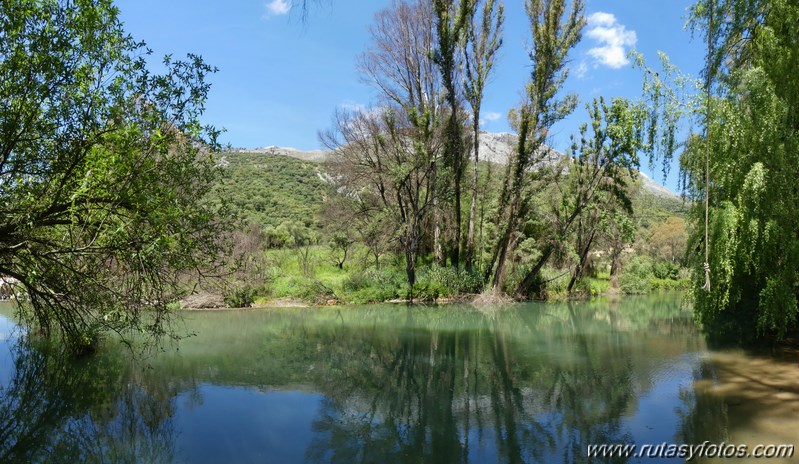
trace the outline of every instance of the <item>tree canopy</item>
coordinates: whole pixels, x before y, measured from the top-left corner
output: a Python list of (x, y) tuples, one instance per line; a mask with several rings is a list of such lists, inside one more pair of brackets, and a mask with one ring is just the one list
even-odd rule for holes
[(23, 318), (45, 334), (60, 334), (69, 345), (79, 351), (90, 348), (102, 332), (132, 329), (158, 337), (169, 333), (167, 304), (179, 294), (181, 280), (206, 274), (212, 267), (220, 247), (215, 233), (222, 223), (221, 216), (202, 201), (216, 177), (217, 169), (211, 151), (219, 131), (200, 122), (209, 85), (205, 78), (215, 70), (193, 54), (186, 61), (163, 59), (163, 74), (152, 73), (147, 66), (148, 48), (125, 33), (111, 0), (4, 1), (0, 24), (0, 274), (18, 279), (28, 298), (20, 307)]
[[(694, 290), (698, 318), (712, 333), (730, 335), (739, 340), (753, 337), (783, 339), (797, 327), (799, 267), (799, 217), (796, 213), (799, 195), (796, 185), (796, 168), (799, 164), (799, 79), (795, 76), (799, 65), (799, 37), (794, 30), (799, 17), (799, 6), (795, 1), (729, 0), (715, 2), (701, 1), (693, 8), (694, 25), (710, 31), (711, 46), (708, 70), (718, 84), (712, 87), (711, 111), (702, 107), (702, 114), (708, 114), (704, 135), (690, 139), (682, 164), (688, 176), (688, 190), (696, 199), (709, 195), (710, 215), (708, 241), (712, 291), (704, 292), (698, 278)], [(709, 153), (710, 190), (705, 189), (705, 149)], [(703, 246), (703, 227), (696, 227), (691, 242)], [(697, 223), (704, 221), (704, 211), (696, 208)]]

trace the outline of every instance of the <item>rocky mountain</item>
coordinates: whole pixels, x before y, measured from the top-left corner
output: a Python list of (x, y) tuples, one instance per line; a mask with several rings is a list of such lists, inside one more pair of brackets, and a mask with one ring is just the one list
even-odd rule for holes
[[(498, 133), (482, 132), (480, 138), (480, 158), (486, 160), (505, 165), (515, 149), (517, 141), (517, 136), (512, 133)], [(680, 196), (666, 187), (656, 182), (644, 173), (639, 171), (642, 187), (647, 192), (658, 197), (676, 200), (681, 200)], [(566, 155), (555, 150), (551, 150), (550, 154), (545, 161), (546, 164), (559, 162)]]
[(251, 149), (235, 149), (234, 151), (245, 153), (281, 155), (287, 156), (305, 161), (316, 162), (322, 162), (330, 155), (330, 151), (326, 150), (300, 150), (290, 147), (267, 146)]

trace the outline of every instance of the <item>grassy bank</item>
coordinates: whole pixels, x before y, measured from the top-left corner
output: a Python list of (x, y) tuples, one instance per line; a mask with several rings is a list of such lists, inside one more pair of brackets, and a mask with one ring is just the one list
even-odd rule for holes
[[(252, 285), (246, 277), (239, 286), (255, 306), (295, 304), (322, 305), (375, 303), (405, 300), (409, 296), (403, 258), (388, 254), (382, 257), (377, 269), (373, 259), (369, 257), (366, 249), (356, 246), (349, 254), (349, 259), (339, 268), (340, 252), (336, 252), (325, 246), (318, 246), (265, 250), (263, 264), (253, 271), (262, 284)], [(647, 258), (634, 257), (618, 280), (618, 288), (613, 288), (608, 270), (602, 270), (579, 280), (569, 295), (567, 289), (570, 276), (568, 270), (545, 268), (542, 274), (544, 283), (542, 298), (560, 300), (572, 297), (594, 297), (611, 293), (642, 294), (662, 290), (675, 290), (688, 288), (688, 275), (677, 268), (660, 269)], [(416, 301), (436, 302), (469, 299), (483, 292), (482, 273), (437, 266), (429, 262), (422, 262), (417, 269), (417, 281), (413, 289), (413, 296)]]

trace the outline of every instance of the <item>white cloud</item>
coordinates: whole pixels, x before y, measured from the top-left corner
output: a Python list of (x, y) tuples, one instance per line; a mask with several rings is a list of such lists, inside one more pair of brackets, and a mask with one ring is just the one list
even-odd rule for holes
[(587, 73), (588, 69), (588, 67), (585, 61), (581, 61), (578, 66), (578, 67), (576, 71), (577, 78), (580, 79), (584, 78)]
[(480, 126), (485, 126), (487, 123), (496, 121), (502, 118), (502, 114), (497, 112), (485, 111), (487, 112), (481, 112), (481, 116), (479, 122)]
[(265, 17), (276, 15), (284, 15), (288, 13), (291, 9), (291, 5), (290, 1), (284, 0), (272, 0), (265, 4), (266, 13)]
[(627, 53), (627, 47), (633, 47), (637, 42), (637, 36), (635, 31), (627, 30), (625, 26), (619, 23), (613, 13), (595, 12), (588, 17), (588, 28), (587, 36), (598, 44), (587, 52), (594, 59), (596, 64), (606, 66), (617, 69), (628, 64)]
[(614, 14), (603, 12), (595, 12), (589, 16), (588, 21), (589, 25), (596, 26), (612, 27), (616, 23), (616, 19)]
[(483, 113), (483, 118), (487, 121), (491, 122), (499, 120), (502, 116), (501, 113), (495, 112), (489, 112), (491, 111)]

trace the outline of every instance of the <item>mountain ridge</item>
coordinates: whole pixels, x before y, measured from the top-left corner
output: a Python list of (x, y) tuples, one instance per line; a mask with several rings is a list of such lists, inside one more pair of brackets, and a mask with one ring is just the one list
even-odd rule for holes
[[(499, 164), (506, 164), (515, 150), (516, 140), (516, 134), (505, 132), (481, 132), (479, 156), (481, 160), (493, 162)], [(324, 162), (333, 151), (320, 149), (314, 150), (302, 150), (291, 147), (283, 147), (273, 145), (255, 148), (239, 148), (231, 150), (244, 153), (286, 156), (310, 162)], [(681, 196), (639, 170), (642, 188), (655, 196), (675, 200), (682, 200)], [(552, 149), (544, 162), (548, 164), (556, 162), (566, 155), (556, 150)]]

